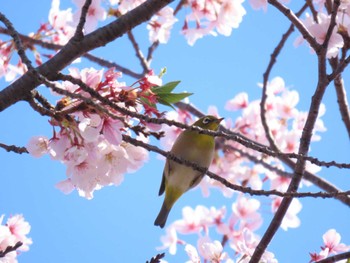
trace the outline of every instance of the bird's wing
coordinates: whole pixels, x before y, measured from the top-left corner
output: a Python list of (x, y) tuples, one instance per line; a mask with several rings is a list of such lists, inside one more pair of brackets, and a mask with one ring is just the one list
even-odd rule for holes
[(190, 188), (193, 188), (198, 185), (204, 176), (204, 174), (199, 173), (199, 175), (198, 173), (192, 181), (191, 180)]
[(166, 162), (163, 172), (162, 179), (159, 191), (159, 196), (163, 194), (165, 190), (165, 186), (166, 174), (170, 175), (170, 165), (168, 160), (166, 160)]

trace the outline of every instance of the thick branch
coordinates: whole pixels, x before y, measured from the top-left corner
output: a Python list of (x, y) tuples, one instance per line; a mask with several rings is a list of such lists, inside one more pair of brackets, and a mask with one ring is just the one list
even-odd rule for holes
[[(122, 16), (117, 20), (85, 36), (82, 41), (75, 41), (73, 37), (60, 51), (60, 52), (51, 59), (37, 68), (38, 72), (50, 80), (53, 77), (61, 70), (71, 63), (75, 59), (89, 51), (99, 47), (103, 46), (121, 36), (131, 29), (144, 22), (150, 19), (152, 15), (174, 0), (149, 0)], [(12, 105), (28, 96), (29, 92), (37, 87), (41, 83), (36, 77), (31, 74), (26, 73), (20, 78), (0, 92), (0, 112)]]

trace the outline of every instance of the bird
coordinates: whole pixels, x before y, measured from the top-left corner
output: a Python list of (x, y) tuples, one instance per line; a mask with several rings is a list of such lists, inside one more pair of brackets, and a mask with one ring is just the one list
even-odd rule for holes
[[(161, 196), (165, 191), (165, 197), (160, 211), (154, 222), (154, 225), (163, 228), (165, 225), (170, 211), (174, 204), (184, 193), (198, 185), (205, 174), (195, 170), (191, 167), (179, 163), (169, 159), (167, 159), (164, 167), (161, 184), (160, 183), (159, 196)], [(214, 137), (194, 130), (185, 130), (179, 134), (170, 151), (175, 156), (194, 163), (201, 167), (208, 169), (213, 159), (215, 150), (215, 141)], [(217, 118), (211, 115), (207, 115), (194, 122), (191, 126), (195, 126), (212, 131), (217, 131), (223, 118)]]

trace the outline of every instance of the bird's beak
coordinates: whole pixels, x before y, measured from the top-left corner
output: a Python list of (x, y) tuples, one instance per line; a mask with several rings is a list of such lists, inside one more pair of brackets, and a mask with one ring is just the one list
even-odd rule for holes
[(223, 120), (225, 119), (223, 118), (219, 118), (218, 120), (217, 118), (217, 123), (219, 123)]

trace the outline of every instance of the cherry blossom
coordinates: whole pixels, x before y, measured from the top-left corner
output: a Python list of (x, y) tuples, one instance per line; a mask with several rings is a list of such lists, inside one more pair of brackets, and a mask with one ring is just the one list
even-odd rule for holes
[(199, 239), (198, 244), (199, 250), (204, 259), (208, 260), (213, 263), (218, 263), (222, 261), (227, 258), (227, 253), (223, 252), (223, 248), (220, 242), (216, 240), (212, 242), (211, 241), (210, 239), (206, 238), (203, 238)]
[(167, 6), (162, 9), (154, 16), (151, 19), (147, 26), (147, 28), (149, 31), (149, 39), (151, 43), (158, 41), (163, 44), (167, 43), (170, 37), (170, 32), (172, 28), (174, 23), (175, 23), (179, 20), (174, 17), (174, 10), (170, 7)]
[(226, 104), (225, 109), (229, 111), (234, 111), (238, 110), (243, 109), (248, 106), (248, 94), (244, 92), (240, 92), (242, 93), (238, 93), (233, 99), (229, 100)]
[[(192, 46), (196, 41), (206, 35), (212, 35), (216, 37), (217, 33), (227, 36), (231, 35), (232, 28), (237, 28), (241, 22), (243, 17), (246, 13), (246, 12), (242, 5), (243, 1), (239, 0), (211, 1), (207, 0), (201, 1), (195, 0), (187, 1), (187, 6), (190, 7), (192, 12), (186, 16), (182, 31), (188, 42), (188, 44)], [(194, 23), (194, 27), (191, 27), (192, 23)]]
[(32, 156), (36, 157), (40, 157), (47, 153), (48, 151), (48, 145), (49, 141), (47, 137), (43, 136), (35, 136), (30, 139), (26, 147), (28, 151)]
[(17, 263), (17, 256), (22, 252), (28, 251), (29, 247), (32, 243), (32, 239), (26, 236), (29, 234), (31, 228), (30, 224), (26, 221), (22, 215), (16, 214), (17, 215), (10, 216), (7, 220), (6, 224), (3, 224), (4, 216), (3, 214), (0, 218), (0, 251), (4, 251), (8, 246), (14, 246), (17, 242), (21, 242), (22, 244), (17, 250), (6, 254), (0, 261), (2, 262)]
[[(319, 11), (317, 17), (319, 22), (315, 22), (310, 14), (306, 13), (306, 17), (304, 21), (305, 25), (313, 36), (314, 36), (316, 40), (319, 44), (323, 44), (330, 24), (330, 15), (327, 15)], [(344, 43), (342, 36), (337, 32), (337, 25), (333, 31), (328, 44), (327, 58), (331, 58), (338, 55), (339, 49), (343, 47)], [(301, 36), (296, 39), (295, 44), (296, 46), (300, 45), (303, 41)]]
[[(41, 136), (32, 138), (28, 144), (28, 151), (37, 158), (48, 153), (52, 159), (62, 162), (66, 167), (66, 178), (57, 183), (56, 187), (64, 193), (69, 195), (75, 188), (80, 195), (88, 199), (93, 198), (93, 192), (111, 184), (117, 186), (123, 182), (125, 173), (131, 173), (137, 171), (148, 160), (148, 152), (143, 148), (132, 145), (121, 140), (124, 133), (130, 135), (128, 127), (133, 123), (130, 117), (124, 117), (119, 119), (113, 118), (103, 112), (99, 112), (88, 107), (77, 107), (78, 110), (73, 112), (70, 117), (62, 120), (52, 119), (49, 123), (55, 128), (51, 140)], [(125, 88), (125, 84), (116, 80), (122, 76), (111, 69), (104, 74), (103, 70), (96, 70), (92, 68), (84, 69), (80, 71), (75, 68), (70, 68), (71, 76), (80, 79), (91, 88), (99, 92), (101, 96), (120, 101), (120, 105), (124, 104), (125, 107), (132, 107), (132, 110), (143, 110), (135, 100), (154, 85), (161, 85), (161, 80), (152, 71), (138, 82), (139, 87), (134, 87), (135, 96), (127, 98), (134, 101), (125, 101), (125, 97), (120, 95), (131, 89)], [(90, 94), (79, 87), (65, 81), (59, 84), (61, 88), (79, 94), (90, 99)], [(62, 111), (69, 110), (82, 104), (77, 100), (70, 100), (62, 97), (57, 103)], [(135, 138), (147, 143), (149, 139), (141, 134)], [(117, 117), (120, 113), (110, 109)]]
[(199, 263), (201, 262), (196, 248), (190, 244), (188, 244), (185, 246), (185, 250), (187, 254), (188, 255), (190, 260), (185, 263)]
[[(297, 214), (301, 211), (302, 207), (302, 205), (298, 199), (293, 199), (292, 202), (289, 207), (286, 214), (283, 219), (281, 224), (281, 228), (286, 231), (290, 228), (296, 228), (300, 226), (300, 220), (297, 216)], [(272, 203), (272, 212), (276, 212), (281, 203), (282, 199), (281, 197), (275, 197)]]
[[(86, 33), (89, 33), (96, 29), (99, 20), (102, 21), (106, 20), (107, 14), (106, 10), (102, 7), (101, 6), (101, 0), (95, 0), (93, 1), (92, 1), (87, 13), (86, 20), (84, 27), (86, 31)], [(83, 0), (73, 0), (73, 2), (77, 7), (77, 12), (73, 15), (74, 21), (79, 21), (79, 19), (81, 15), (81, 7), (84, 5), (85, 1)]]
[(346, 252), (350, 250), (350, 246), (343, 244), (345, 243), (340, 243), (341, 237), (339, 233), (334, 229), (330, 229), (322, 236), (324, 244), (325, 245), (321, 246), (321, 251), (318, 253), (310, 253), (311, 258), (310, 262), (315, 262), (322, 259), (326, 258), (333, 254), (337, 254), (341, 252)]
[[(75, 31), (73, 17), (72, 9), (70, 8), (69, 8), (65, 10), (60, 10), (60, 0), (53, 0), (51, 6), (48, 19), (49, 23), (55, 31), (55, 33), (52, 37), (52, 41), (55, 43), (62, 45), (66, 44), (68, 41), (73, 35)], [(50, 35), (47, 28), (45, 28), (45, 34)]]

